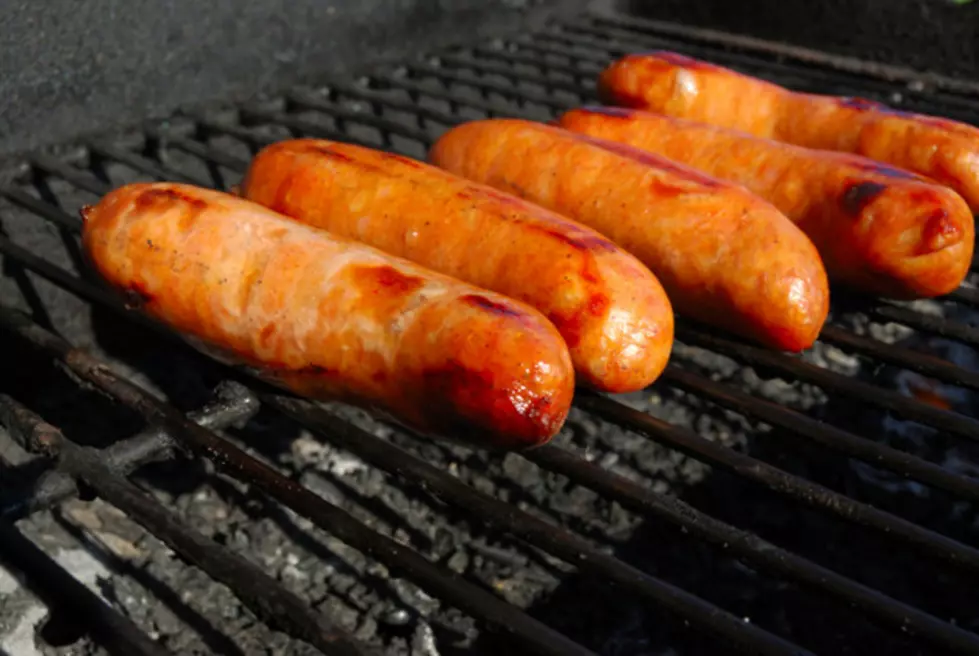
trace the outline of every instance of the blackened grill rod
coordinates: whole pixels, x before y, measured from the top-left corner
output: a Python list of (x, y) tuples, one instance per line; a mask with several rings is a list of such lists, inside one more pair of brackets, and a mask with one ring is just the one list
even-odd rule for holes
[(740, 34), (728, 33), (711, 29), (630, 16), (626, 18), (605, 13), (593, 15), (592, 20), (633, 30), (641, 30), (646, 33), (693, 41), (729, 51), (733, 48), (764, 54), (768, 60), (790, 58), (803, 65), (817, 67), (837, 73), (845, 73), (860, 77), (866, 80), (908, 84), (914, 82), (923, 82), (938, 88), (973, 97), (979, 97), (979, 83), (928, 72), (923, 72), (904, 67), (868, 61)]
[(814, 483), (705, 438), (689, 430), (673, 425), (595, 393), (581, 389), (578, 393), (578, 406), (621, 427), (631, 430), (686, 454), (739, 475), (809, 506), (875, 529), (892, 538), (897, 538), (938, 559), (979, 573), (979, 550), (943, 535)]
[(339, 539), (383, 563), (392, 570), (399, 571), (431, 593), (491, 624), (498, 630), (512, 636), (534, 652), (556, 656), (595, 656), (592, 652), (495, 596), (472, 584), (453, 572), (434, 565), (412, 549), (374, 531), (343, 510), (249, 455), (229, 441), (190, 421), (175, 409), (154, 397), (138, 386), (117, 375), (104, 363), (39, 326), (17, 311), (0, 305), (0, 327), (18, 336), (32, 346), (57, 359), (77, 376), (141, 415), (149, 422), (164, 429), (183, 446), (201, 457), (208, 458), (219, 469), (240, 480), (246, 481)]
[(110, 653), (120, 656), (167, 656), (173, 653), (156, 644), (128, 618), (112, 608), (64, 569), (33, 542), (21, 533), (11, 522), (0, 520), (0, 562), (51, 608), (72, 618), (73, 622), (85, 628), (95, 641)]
[[(535, 72), (520, 71), (510, 66), (493, 63), (466, 56), (452, 55), (438, 57), (442, 67), (433, 70), (444, 70), (477, 68), (481, 73), (501, 76), (511, 80), (527, 82), (537, 85), (545, 86), (549, 89), (564, 91), (579, 96), (590, 95), (594, 84), (593, 80), (575, 81), (564, 79), (558, 79), (541, 71)], [(431, 72), (432, 68), (419, 69), (409, 63), (408, 69), (426, 73)]]
[[(78, 494), (77, 485), (72, 477), (59, 471), (46, 471), (37, 479), (23, 486), (0, 495), (0, 518), (10, 521), (14, 521), (38, 511), (47, 509)], [(102, 451), (102, 458), (108, 468), (123, 475), (148, 462), (169, 458), (174, 442), (167, 433), (157, 428), (150, 428), (132, 437), (113, 444)], [(218, 386), (215, 399), (200, 410), (189, 415), (194, 422), (213, 430), (219, 430), (250, 418), (258, 409), (257, 399), (248, 389), (239, 384), (227, 381)], [(0, 418), (4, 409), (0, 405)]]
[(0, 394), (0, 410), (25, 439), (23, 445), (30, 450), (41, 448), (50, 455), (58, 456), (58, 468), (74, 477), (84, 480), (104, 500), (124, 512), (129, 517), (165, 543), (183, 558), (231, 589), (243, 604), (268, 624), (312, 645), (328, 656), (369, 656), (377, 653), (350, 639), (323, 614), (314, 611), (303, 601), (251, 562), (182, 523), (177, 516), (126, 479), (106, 463), (106, 452), (81, 446), (65, 437), (60, 430), (45, 422), (42, 418), (9, 397)]
[(691, 594), (599, 551), (579, 537), (474, 489), (452, 476), (403, 450), (360, 429), (305, 401), (279, 395), (262, 395), (263, 401), (315, 430), (330, 442), (416, 485), (420, 485), (445, 501), (475, 514), (471, 516), (512, 534), (532, 545), (543, 549), (579, 568), (598, 574), (603, 579), (643, 596), (701, 629), (735, 644), (748, 653), (763, 654), (808, 653), (798, 647)]
[(974, 654), (979, 650), (979, 636), (890, 597), (770, 543), (749, 532), (738, 529), (711, 517), (675, 498), (657, 493), (623, 477), (613, 474), (565, 449), (547, 445), (524, 454), (527, 459), (548, 470), (558, 472), (594, 490), (617, 500), (625, 506), (641, 514), (652, 515), (683, 528), (698, 537), (730, 551), (734, 555), (842, 600), (884, 624), (936, 645), (952, 649), (959, 653)]
[(677, 334), (684, 343), (702, 347), (712, 351), (725, 354), (736, 361), (786, 374), (790, 380), (804, 380), (827, 390), (831, 390), (851, 399), (860, 399), (885, 409), (899, 417), (919, 422), (971, 441), (979, 441), (979, 420), (965, 415), (940, 409), (891, 390), (886, 390), (876, 386), (780, 353), (721, 336), (679, 320)]
[(671, 364), (664, 372), (663, 380), (679, 388), (710, 400), (732, 411), (756, 418), (771, 425), (801, 436), (861, 460), (873, 466), (887, 469), (902, 476), (923, 482), (979, 503), (979, 480), (953, 474), (940, 466), (905, 452), (868, 440), (775, 403), (750, 395), (732, 386), (719, 383)]

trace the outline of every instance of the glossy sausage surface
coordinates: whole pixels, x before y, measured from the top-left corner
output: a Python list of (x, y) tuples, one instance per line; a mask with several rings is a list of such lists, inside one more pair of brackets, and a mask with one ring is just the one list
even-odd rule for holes
[(599, 93), (604, 102), (642, 109), (744, 131), (759, 136), (810, 148), (847, 152), (867, 157), (918, 173), (952, 188), (964, 198), (974, 213), (979, 211), (979, 129), (961, 122), (902, 111), (866, 99), (801, 93), (719, 66), (671, 52), (660, 51), (630, 55), (616, 61), (601, 73), (598, 84)]
[(253, 160), (240, 191), (244, 197), (304, 223), (357, 240), (432, 269), (523, 301), (539, 310), (555, 324), (569, 345), (578, 383), (607, 392), (631, 392), (649, 386), (664, 369), (673, 344), (673, 310), (659, 281), (641, 262), (597, 232), (516, 197), (464, 179), (422, 162), (381, 151), (339, 142), (303, 139), (280, 142), (264, 148)]
[(519, 302), (436, 273), (374, 249), (294, 222), (258, 205), (223, 193), (175, 183), (138, 184), (117, 188), (84, 212), (83, 245), (91, 264), (112, 287), (139, 303), (143, 311), (178, 331), (200, 349), (224, 361), (253, 368), (265, 378), (302, 395), (318, 399), (338, 399), (382, 410), (403, 424), (422, 432), (468, 440), (487, 447), (525, 447), (545, 442), (559, 430), (568, 412), (575, 383), (568, 351), (556, 329), (535, 310)]
[(677, 312), (780, 349), (798, 351), (811, 346), (828, 313), (828, 284), (825, 270), (815, 247), (799, 229), (773, 207), (737, 185), (725, 183), (668, 160), (615, 142), (595, 139), (551, 126), (523, 120), (495, 119), (462, 124), (446, 132), (430, 150), (430, 160), (448, 170), (531, 200), (595, 228), (640, 258), (663, 283)]
[(559, 126), (582, 134), (635, 146), (743, 186), (773, 204), (807, 234), (819, 250), (831, 278), (863, 292), (904, 299), (944, 295), (958, 287), (968, 273), (974, 249), (974, 219), (965, 201), (950, 189), (913, 174), (852, 154), (802, 148), (729, 129), (644, 111), (609, 107), (570, 109), (557, 120)]

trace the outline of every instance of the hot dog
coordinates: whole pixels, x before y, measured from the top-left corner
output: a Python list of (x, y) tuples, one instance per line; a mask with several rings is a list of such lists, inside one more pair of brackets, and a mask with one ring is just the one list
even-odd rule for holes
[(673, 312), (661, 283), (635, 258), (596, 232), (513, 196), (471, 182), (414, 159), (349, 144), (320, 140), (292, 140), (269, 145), (254, 158), (239, 191), (244, 197), (304, 223), (362, 242), (432, 269), (526, 302), (540, 311), (556, 325), (570, 348), (578, 383), (607, 392), (629, 392), (648, 386), (663, 371), (673, 344)]
[(954, 290), (967, 275), (973, 252), (975, 221), (965, 201), (956, 192), (915, 175), (852, 154), (808, 149), (753, 136), (738, 131), (642, 111), (617, 108), (582, 108), (565, 112), (555, 123), (565, 129), (634, 146), (695, 168), (711, 176), (737, 183), (773, 204), (806, 233), (819, 250), (830, 278), (867, 293), (905, 299), (938, 296)]
[(448, 130), (430, 149), (429, 160), (455, 173), (523, 197), (593, 227), (639, 257), (663, 283), (677, 312), (733, 331), (773, 347), (793, 351), (803, 350), (813, 343), (828, 313), (828, 284), (825, 270), (814, 246), (801, 231), (773, 207), (738, 186), (716, 180), (694, 170), (631, 147), (524, 120), (498, 119), (469, 122)]
[(968, 202), (973, 212), (979, 211), (979, 129), (956, 121), (896, 110), (880, 103), (863, 99), (801, 93), (722, 67), (671, 52), (658, 51), (627, 56), (614, 62), (600, 74), (598, 82), (599, 95), (606, 103), (651, 110), (671, 116), (699, 121), (809, 148), (840, 151), (857, 154), (921, 174), (955, 190)]
[(482, 446), (518, 448), (544, 443), (559, 430), (568, 412), (574, 388), (573, 368), (565, 344), (554, 327), (533, 308), (362, 245), (297, 223), (265, 208), (230, 195), (178, 183), (130, 184), (111, 192), (83, 212), (85, 253), (95, 270), (113, 287), (152, 317), (175, 329), (200, 349), (224, 361), (249, 367), (271, 382), (311, 398), (341, 400), (379, 409), (407, 426), (425, 433), (468, 439)]

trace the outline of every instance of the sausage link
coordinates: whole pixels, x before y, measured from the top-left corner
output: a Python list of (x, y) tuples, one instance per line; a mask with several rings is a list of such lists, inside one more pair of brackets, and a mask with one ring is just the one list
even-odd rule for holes
[(950, 187), (964, 198), (973, 212), (979, 212), (979, 129), (956, 121), (902, 111), (866, 99), (801, 93), (719, 66), (671, 52), (658, 51), (627, 56), (614, 62), (600, 74), (598, 85), (599, 93), (604, 102), (640, 109), (648, 109), (674, 117), (695, 120), (809, 148), (847, 152), (863, 156), (920, 174)]
[(307, 397), (340, 400), (377, 409), (412, 429), (438, 436), (464, 436), (483, 446), (523, 448), (547, 441), (559, 430), (568, 413), (575, 382), (568, 351), (556, 329), (533, 308), (362, 245), (294, 222), (256, 204), (219, 192), (173, 183), (137, 184), (116, 188), (84, 212), (83, 248), (95, 269), (116, 291), (138, 302), (144, 312), (179, 332), (198, 348), (224, 361), (250, 367), (267, 380)]
[(643, 111), (617, 108), (581, 108), (565, 112), (556, 124), (568, 130), (637, 147), (742, 186), (773, 204), (807, 234), (819, 251), (831, 279), (864, 292), (902, 299), (932, 297), (949, 293), (961, 284), (968, 272), (974, 249), (974, 217), (964, 200), (952, 190), (905, 171), (882, 165), (870, 159), (844, 153), (809, 149), (757, 137), (742, 132)]
[(639, 257), (663, 283), (677, 312), (730, 330), (776, 348), (797, 351), (812, 345), (828, 313), (828, 285), (825, 271), (816, 249), (804, 234), (773, 207), (738, 186), (722, 182), (637, 149), (529, 121), (496, 119), (471, 122), (451, 129), (436, 142), (429, 155), (431, 161), (455, 173), (523, 197), (593, 227)]
[(630, 392), (649, 386), (665, 368), (673, 342), (673, 312), (662, 285), (642, 263), (595, 231), (518, 198), (469, 181), (422, 162), (378, 150), (337, 142), (303, 139), (280, 142), (266, 147), (253, 159), (242, 186), (242, 196), (299, 221), (359, 241), (440, 272), (526, 302), (548, 316), (568, 343), (579, 383), (606, 392)]

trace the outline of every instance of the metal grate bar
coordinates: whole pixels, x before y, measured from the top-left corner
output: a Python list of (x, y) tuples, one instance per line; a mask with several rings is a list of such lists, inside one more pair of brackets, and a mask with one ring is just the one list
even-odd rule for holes
[(540, 466), (561, 473), (598, 491), (641, 513), (651, 514), (682, 527), (690, 533), (728, 550), (733, 554), (810, 586), (825, 594), (839, 598), (883, 623), (918, 636), (940, 646), (961, 653), (975, 653), (979, 646), (978, 636), (864, 586), (776, 546), (750, 533), (733, 528), (673, 498), (655, 493), (631, 481), (615, 475), (564, 450), (549, 445), (526, 452), (525, 457)]
[(674, 586), (653, 577), (595, 549), (582, 539), (471, 488), (446, 473), (403, 450), (330, 415), (307, 402), (280, 396), (264, 397), (266, 402), (311, 428), (328, 440), (378, 466), (436, 494), (444, 501), (474, 513), (476, 518), (505, 530), (534, 546), (541, 548), (580, 568), (598, 574), (611, 583), (640, 594), (698, 627), (739, 646), (750, 653), (778, 654), (799, 653), (797, 647), (757, 627), (747, 625), (739, 618)]
[(373, 652), (352, 641), (323, 615), (316, 612), (259, 568), (234, 552), (224, 548), (195, 530), (184, 526), (176, 516), (105, 464), (105, 453), (95, 449), (82, 447), (67, 438), (56, 428), (14, 400), (0, 394), (0, 411), (4, 414), (8, 428), (13, 427), (27, 449), (59, 457), (58, 464), (59, 469), (87, 483), (107, 502), (113, 505), (160, 539), (186, 560), (234, 591), (243, 604), (269, 624), (314, 646), (325, 654), (340, 656), (364, 656)]
[(452, 55), (439, 57), (440, 63), (450, 68), (465, 69), (475, 69), (485, 74), (499, 75), (509, 79), (530, 82), (536, 84), (545, 84), (550, 88), (569, 92), (579, 96), (587, 89), (589, 90), (594, 86), (594, 82), (578, 82), (556, 79), (541, 72), (536, 73), (528, 72), (520, 72), (509, 66), (494, 64), (474, 58)]
[(820, 340), (877, 360), (897, 365), (904, 368), (939, 380), (947, 383), (973, 389), (979, 389), (979, 372), (970, 371), (941, 358), (903, 348), (858, 335), (848, 330), (832, 325), (825, 325), (820, 334)]
[[(104, 159), (120, 162), (136, 170), (140, 170), (153, 177), (159, 178), (168, 175), (152, 162), (130, 151), (97, 141), (88, 143), (89, 152)], [(173, 172), (176, 181), (202, 186), (208, 186), (209, 182), (199, 177), (181, 172)]]
[[(408, 112), (419, 117), (418, 124), (423, 123), (422, 119), (448, 126), (458, 122), (457, 116), (413, 103), (403, 102), (397, 100), (384, 93), (380, 93), (359, 85), (337, 84), (331, 84), (329, 88), (340, 95), (370, 103), (376, 112), (380, 107)], [(328, 113), (332, 105), (307, 93), (293, 92), (288, 95), (288, 100), (296, 106)], [(430, 141), (432, 137), (426, 137)]]
[[(0, 497), (0, 517), (11, 522), (38, 511), (46, 509), (77, 495), (78, 490), (73, 477), (59, 471), (46, 471), (40, 477)], [(134, 436), (115, 443), (101, 451), (101, 459), (113, 471), (125, 475), (147, 463), (172, 457), (174, 442), (167, 433), (156, 428), (151, 428)], [(211, 430), (220, 430), (252, 417), (258, 408), (257, 400), (244, 386), (226, 381), (217, 388), (214, 400), (199, 411), (190, 413), (189, 418), (196, 423)]]
[(675, 426), (599, 395), (582, 391), (580, 395), (579, 406), (609, 421), (759, 484), (809, 506), (843, 518), (851, 522), (873, 528), (892, 538), (899, 539), (940, 560), (955, 564), (974, 572), (979, 572), (979, 550), (920, 526), (901, 518), (850, 498), (702, 437), (691, 431)]
[(154, 642), (129, 619), (110, 607), (26, 537), (10, 522), (0, 519), (0, 561), (6, 568), (18, 573), (27, 586), (51, 608), (69, 615), (87, 630), (94, 640), (110, 653), (120, 656), (167, 656), (172, 654)]
[(757, 398), (728, 385), (724, 385), (671, 364), (664, 372), (663, 379), (681, 389), (709, 399), (733, 411), (754, 417), (767, 423), (834, 449), (872, 465), (953, 493), (974, 501), (979, 501), (979, 480), (954, 474), (939, 466), (909, 454), (852, 434), (848, 432), (771, 402)]
[[(573, 76), (577, 79), (589, 79), (602, 69), (598, 67), (590, 67), (586, 69), (580, 65), (560, 63), (503, 49), (478, 46), (469, 49), (473, 56), (483, 58), (493, 59), (508, 63), (531, 66), (544, 71), (548, 70)], [(441, 61), (450, 61), (456, 56), (452, 55), (440, 56)]]
[(679, 333), (684, 342), (726, 354), (733, 359), (755, 366), (779, 371), (795, 379), (805, 380), (823, 388), (882, 407), (898, 416), (923, 423), (971, 441), (979, 441), (979, 420), (959, 414), (943, 410), (930, 405), (814, 365), (802, 360), (722, 337), (713, 333), (686, 325)]
[(924, 314), (908, 308), (890, 304), (883, 304), (868, 309), (868, 314), (884, 320), (906, 325), (911, 328), (963, 343), (970, 346), (979, 347), (979, 328), (962, 323), (957, 323), (941, 317)]
[(594, 656), (590, 651), (489, 593), (451, 572), (434, 565), (416, 552), (387, 537), (373, 531), (348, 513), (247, 454), (229, 441), (196, 424), (134, 384), (118, 376), (104, 363), (37, 325), (16, 311), (0, 305), (0, 327), (24, 340), (33, 347), (55, 358), (80, 378), (167, 431), (182, 445), (201, 457), (209, 458), (218, 469), (249, 483), (351, 546), (375, 558), (390, 568), (401, 572), (430, 592), (491, 624), (535, 652), (544, 654)]
[(869, 80), (881, 80), (893, 83), (923, 82), (938, 89), (951, 91), (969, 96), (979, 96), (979, 83), (927, 72), (827, 53), (798, 46), (709, 29), (631, 16), (627, 18), (606, 14), (595, 14), (591, 17), (595, 22), (682, 39), (688, 42), (711, 45), (728, 49), (733, 48), (789, 59), (807, 66), (815, 66), (839, 73), (848, 73)]

